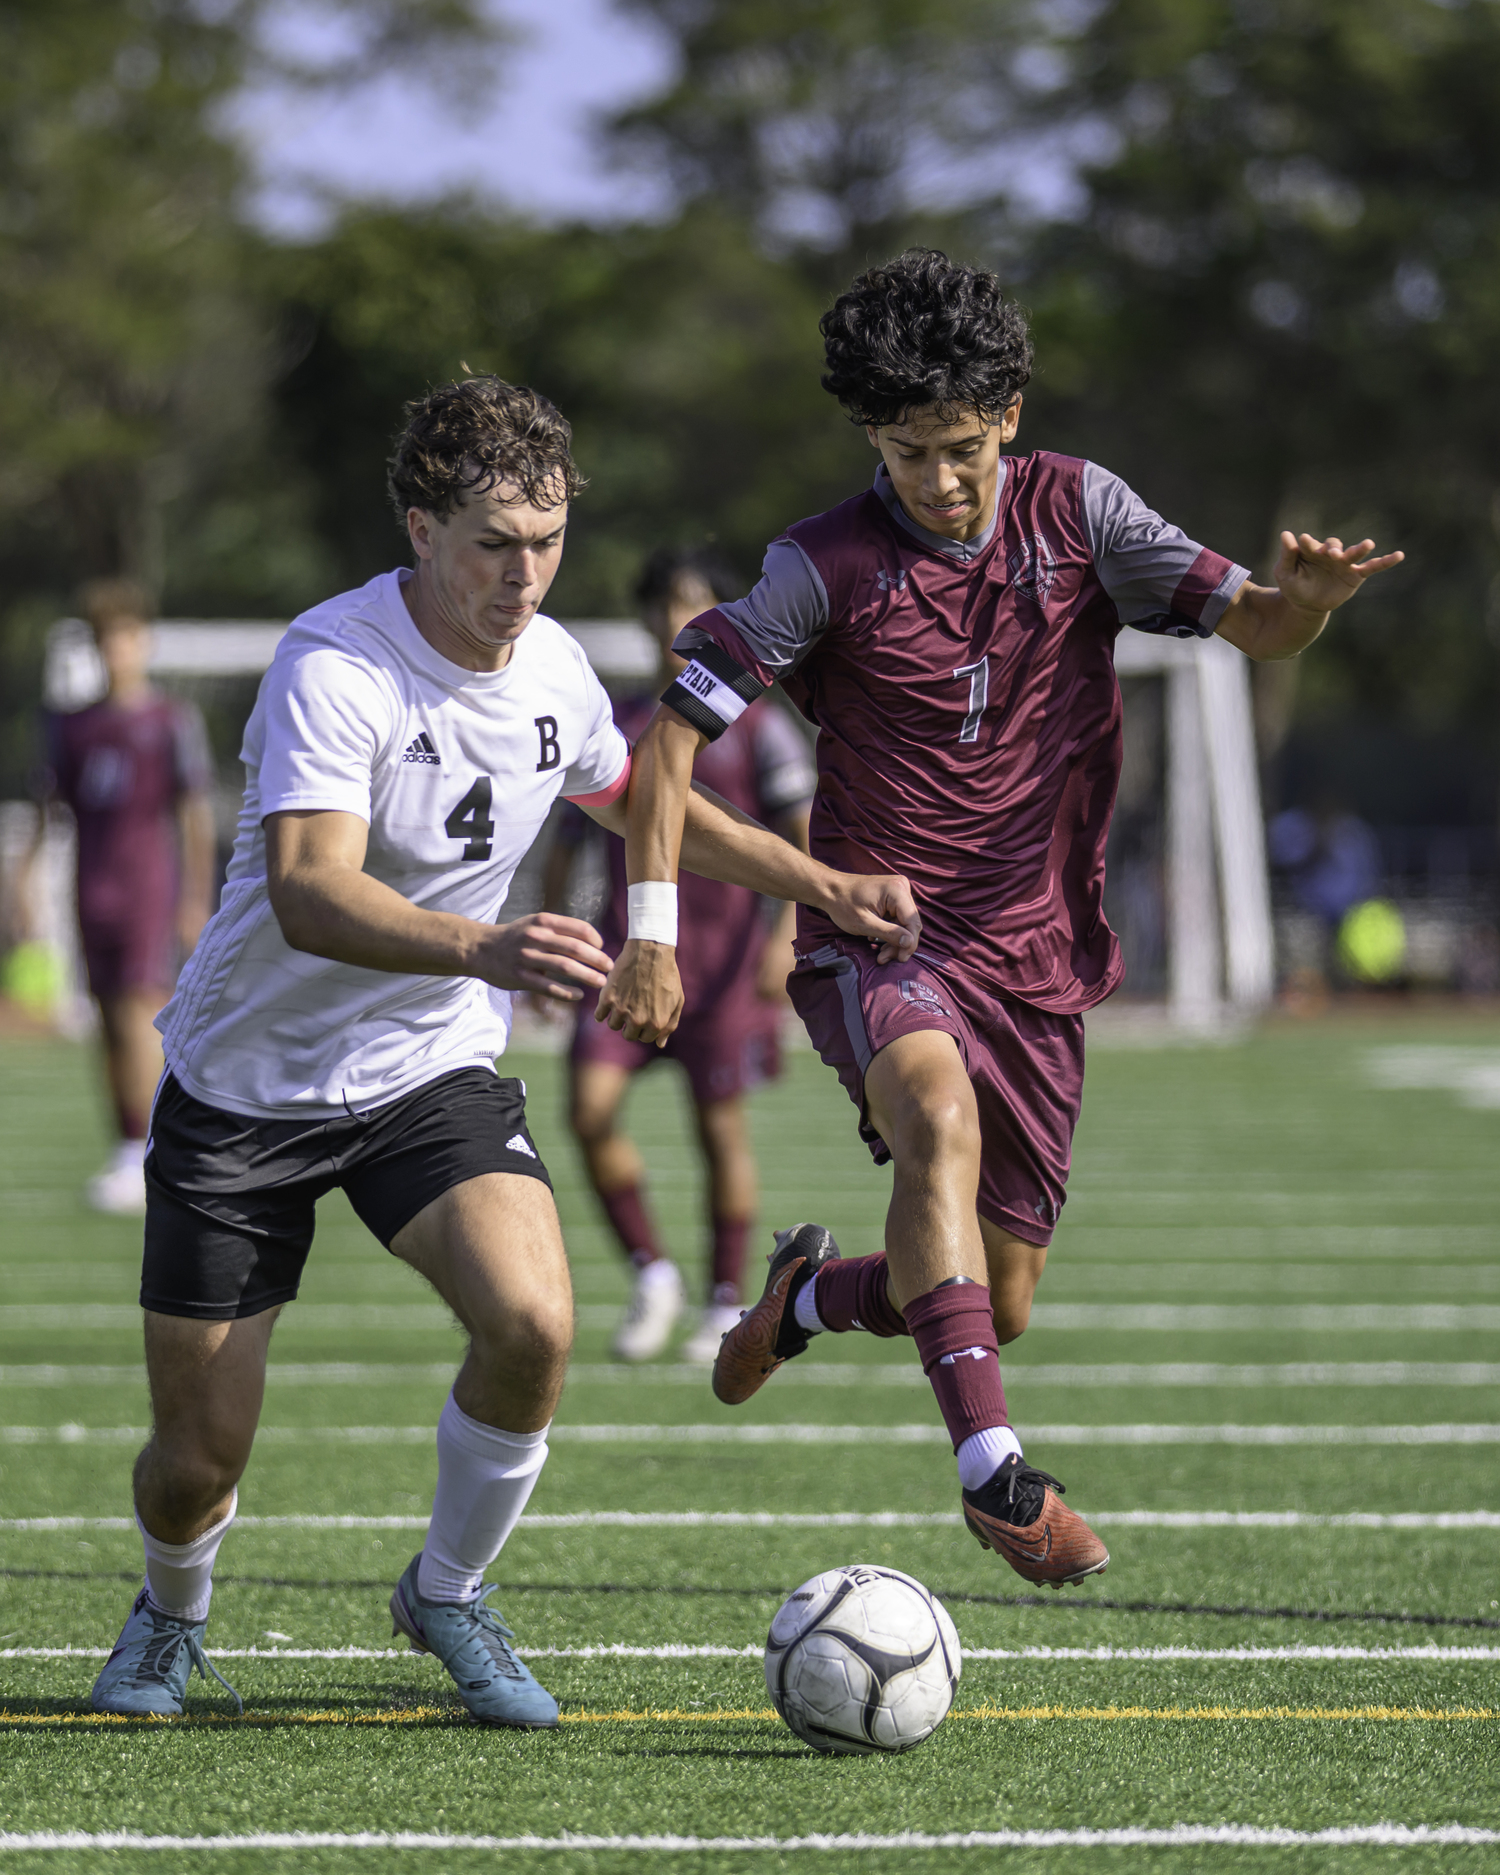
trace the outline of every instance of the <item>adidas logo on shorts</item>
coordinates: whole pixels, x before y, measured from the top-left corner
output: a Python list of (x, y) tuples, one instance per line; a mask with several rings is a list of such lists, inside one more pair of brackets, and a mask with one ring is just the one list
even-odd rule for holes
[(441, 759), (429, 735), (424, 731), (408, 745), (401, 758), (402, 763), (413, 763), (437, 766), (441, 766)]
[(520, 1153), (528, 1157), (535, 1159), (537, 1155), (533, 1147), (519, 1132), (506, 1141), (506, 1149)]

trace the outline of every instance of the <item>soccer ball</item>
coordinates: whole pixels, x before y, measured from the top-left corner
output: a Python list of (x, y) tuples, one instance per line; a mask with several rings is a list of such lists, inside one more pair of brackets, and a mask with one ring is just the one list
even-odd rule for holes
[(788, 1597), (772, 1621), (765, 1653), (765, 1683), (777, 1711), (796, 1735), (820, 1751), (845, 1754), (907, 1751), (927, 1740), (949, 1710), (961, 1674), (961, 1650), (953, 1622), (939, 1601), (918, 1581), (893, 1569), (857, 1564), (829, 1571), (810, 1579)]

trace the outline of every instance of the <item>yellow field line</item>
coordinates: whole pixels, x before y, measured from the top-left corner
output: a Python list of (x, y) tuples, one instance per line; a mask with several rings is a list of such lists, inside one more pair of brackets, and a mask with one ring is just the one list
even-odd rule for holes
[[(1057, 1721), (1228, 1721), (1419, 1722), (1494, 1721), (1500, 1718), (1500, 1708), (1412, 1708), (1389, 1706), (1328, 1707), (1134, 1706), (1058, 1706), (1006, 1707), (984, 1705), (951, 1712), (950, 1720)], [(259, 1727), (316, 1725), (403, 1726), (462, 1718), (457, 1706), (395, 1709), (370, 1713), (315, 1711), (295, 1714), (193, 1715), (179, 1719), (88, 1713), (16, 1713), (0, 1710), (0, 1726), (107, 1727), (154, 1725), (229, 1727), (240, 1725)], [(663, 1709), (562, 1712), (562, 1724), (702, 1723), (773, 1720), (777, 1716), (771, 1707), (703, 1710)]]

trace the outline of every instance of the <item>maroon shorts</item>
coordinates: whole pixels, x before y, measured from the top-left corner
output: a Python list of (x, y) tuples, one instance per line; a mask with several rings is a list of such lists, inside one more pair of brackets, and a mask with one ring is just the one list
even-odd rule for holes
[(976, 1210), (981, 1216), (1029, 1243), (1047, 1246), (1064, 1203), (1073, 1135), (1080, 1109), (1084, 1068), (1083, 1017), (1044, 1012), (920, 956), (880, 966), (871, 947), (830, 943), (799, 961), (787, 988), (821, 1058), (834, 1068), (860, 1112), (859, 1130), (877, 1164), (889, 1161), (889, 1149), (868, 1122), (863, 1080), (873, 1056), (899, 1035), (935, 1029), (953, 1035), (976, 1093), (983, 1154)]
[(80, 923), (80, 934), (90, 990), (94, 998), (109, 999), (132, 991), (157, 990), (169, 993), (176, 976), (177, 942), (173, 920), (151, 917), (128, 925)]
[(776, 1008), (758, 1000), (734, 998), (702, 1012), (686, 1014), (663, 1048), (630, 1040), (593, 1017), (596, 998), (588, 998), (581, 1007), (570, 1052), (571, 1063), (609, 1063), (634, 1075), (664, 1056), (681, 1063), (688, 1077), (695, 1103), (701, 1107), (739, 1096), (780, 1074), (779, 1020)]

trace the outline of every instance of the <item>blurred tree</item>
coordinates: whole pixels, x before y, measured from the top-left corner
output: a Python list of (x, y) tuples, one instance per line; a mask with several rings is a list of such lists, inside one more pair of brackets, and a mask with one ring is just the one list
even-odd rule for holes
[(296, 462), (315, 466), (317, 527), (338, 557), (338, 578), (359, 583), (406, 554), (384, 494), (384, 464), (405, 400), (470, 368), (529, 382), (553, 398), (575, 424), (575, 449), (590, 485), (578, 501), (554, 603), (565, 615), (627, 612), (638, 564), (654, 545), (712, 536), (752, 579), (765, 543), (791, 519), (841, 498), (865, 471), (866, 450), (819, 387), (821, 294), (793, 269), (762, 256), (740, 224), (705, 206), (666, 228), (540, 231), (498, 222), (455, 202), (440, 212), (351, 211), (327, 240), (275, 256), (262, 281), (276, 290), (282, 322), (308, 333), (306, 354), (276, 393), (288, 447)]
[(678, 80), (664, 96), (616, 118), (614, 134), (623, 153), (673, 178), (683, 201), (714, 200), (751, 225), (770, 246), (828, 258), (821, 272), (841, 279), (852, 261), (902, 243), (918, 214), (929, 227), (937, 222), (933, 200), (966, 198), (980, 189), (1008, 130), (1017, 54), (1041, 33), (1034, 0), (629, 0), (630, 6), (676, 37), (680, 53)]
[(1108, 156), (1083, 170), (1088, 203), (1075, 223), (1037, 231), (1028, 251), (1026, 289), (1037, 306), (1041, 364), (1029, 437), (1104, 456), (1172, 514), (1263, 572), (1279, 526), (1372, 535), (1408, 550), (1408, 565), (1370, 591), (1303, 667), (1302, 714), (1365, 708), (1416, 727), (1463, 724), (1492, 736), (1497, 698), (1495, 645), (1485, 634), (1486, 603), (1499, 569), (1500, 387), (1491, 365), (1500, 333), (1500, 11), (1466, 0), (1114, 0), (1060, 46), (1068, 76), (1058, 95), (1075, 122), (1113, 140)]
[[(6, 584), (0, 650), (8, 698), (35, 691), (15, 677), (38, 657), (40, 629), (84, 575), (125, 570), (170, 588), (168, 536), (189, 537), (202, 588), (221, 486), (256, 505), (262, 492), (283, 509), (281, 535), (293, 563), (316, 558), (316, 542), (295, 536), (296, 518), (277, 471), (257, 456), (257, 416), (277, 360), (276, 335), (261, 325), (243, 274), (245, 251), (237, 216), (243, 167), (216, 114), (249, 74), (270, 69), (301, 84), (338, 85), (399, 59), (405, 71), (419, 67), (418, 52), (470, 84), (496, 34), (479, 0), (327, 0), (320, 13), (338, 29), (335, 64), (290, 56), (270, 0), (135, 0), (53, 0), (0, 9), (0, 534), (0, 573)], [(243, 584), (253, 556), (243, 553), (234, 584)]]

